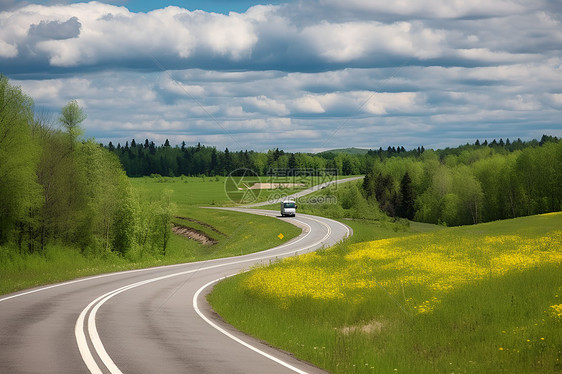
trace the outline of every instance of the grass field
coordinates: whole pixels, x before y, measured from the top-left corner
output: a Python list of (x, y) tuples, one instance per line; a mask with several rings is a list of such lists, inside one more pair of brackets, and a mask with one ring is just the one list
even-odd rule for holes
[[(191, 219), (174, 218), (172, 222), (181, 224), (204, 232), (217, 241), (215, 245), (203, 245), (193, 240), (176, 235), (171, 236), (168, 244), (166, 256), (157, 256), (145, 253), (139, 248), (133, 250), (124, 257), (114, 253), (106, 253), (101, 257), (81, 253), (80, 249), (67, 247), (55, 243), (47, 246), (45, 253), (29, 255), (13, 255), (17, 250), (0, 247), (0, 295), (31, 287), (102, 273), (195, 261), (246, 254), (263, 250), (279, 245), (299, 235), (301, 230), (292, 225), (273, 218), (228, 211), (200, 208), (205, 206), (233, 205), (226, 194), (224, 187), (224, 178), (183, 177), (171, 178), (159, 178), (136, 178), (130, 179), (133, 186), (140, 196), (141, 204), (159, 200), (163, 191), (168, 190), (171, 194), (171, 199), (175, 206), (175, 216)], [(278, 237), (279, 233), (283, 233), (283, 240)]]
[(130, 178), (131, 182), (147, 199), (157, 199), (165, 188), (173, 191), (173, 201), (179, 206), (237, 206), (237, 201), (232, 201), (230, 197), (237, 198), (237, 194), (231, 195), (237, 186), (243, 188), (255, 182), (263, 182), (282, 183), (293, 182), (304, 185), (302, 187), (254, 190), (252, 197), (256, 200), (250, 202), (260, 202), (283, 195), (287, 195), (312, 186), (321, 181), (316, 177), (290, 178), (273, 178), (269, 177), (249, 178), (235, 177), (229, 178), (220, 176), (210, 177), (154, 177)]
[[(372, 235), (382, 239), (359, 243), (345, 243), (334, 248), (285, 260), (270, 267), (259, 268), (219, 283), (208, 299), (217, 312), (233, 325), (334, 373), (382, 373), (395, 372), (418, 373), (497, 373), (561, 372), (562, 365), (562, 212), (471, 226), (450, 228), (411, 235), (399, 233), (400, 237), (393, 237), (388, 227), (371, 227)], [(413, 229), (421, 232), (432, 228), (421, 226)]]

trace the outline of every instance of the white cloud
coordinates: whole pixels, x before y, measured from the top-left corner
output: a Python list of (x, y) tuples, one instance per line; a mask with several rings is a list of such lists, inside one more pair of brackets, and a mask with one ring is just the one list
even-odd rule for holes
[[(509, 62), (532, 59), (535, 52), (520, 52), (522, 40), (526, 44), (535, 39), (542, 44), (561, 45), (562, 41), (559, 19), (544, 11), (529, 12), (537, 7), (511, 0), (481, 1), (450, 1), (432, 0), (430, 4), (407, 0), (392, 2), (354, 0), (350, 5), (346, 1), (345, 9), (360, 16), (365, 10), (382, 11), (398, 14), (405, 10), (413, 17), (407, 20), (373, 20), (368, 17), (344, 21), (322, 20), (318, 14), (298, 14), (299, 6), (256, 6), (243, 13), (231, 13), (227, 15), (188, 10), (172, 6), (145, 13), (132, 13), (125, 8), (96, 2), (50, 6), (28, 5), (9, 12), (0, 12), (0, 57), (18, 57), (41, 64), (44, 59), (52, 66), (60, 67), (145, 65), (154, 69), (174, 65), (206, 67), (210, 64), (222, 66), (268, 66), (272, 68), (297, 68), (314, 62), (318, 64), (354, 64), (375, 66), (388, 63), (396, 58), (409, 58), (411, 62), (454, 57), (474, 63)], [(469, 20), (432, 22), (425, 17), (474, 17)], [(335, 15), (344, 3), (325, 0), (324, 5), (330, 7)], [(520, 28), (516, 24), (529, 24), (530, 28)], [(155, 59), (166, 63), (161, 65)]]
[[(90, 65), (104, 61), (113, 61), (141, 57), (146, 58), (163, 54), (171, 54), (181, 59), (186, 59), (198, 53), (213, 56), (222, 56), (236, 60), (249, 57), (253, 46), (257, 40), (253, 27), (252, 17), (242, 14), (233, 13), (229, 16), (199, 11), (192, 12), (176, 7), (169, 7), (147, 13), (132, 13), (125, 8), (94, 2), (61, 6), (46, 6), (32, 5), (9, 12), (0, 12), (0, 24), (4, 27), (15, 27), (11, 33), (1, 32), (0, 39), (4, 44), (15, 43), (21, 47), (26, 46), (47, 56), (52, 66), (67, 66)], [(61, 24), (75, 18), (81, 24), (81, 32), (77, 37), (64, 39), (58, 38), (37, 42), (28, 38), (30, 29), (49, 22)]]
[(547, 95), (546, 100), (553, 108), (560, 110), (562, 110), (562, 93), (558, 93), (554, 94), (551, 94)]
[(416, 56), (422, 58), (437, 57), (443, 48), (439, 46), (444, 40), (443, 32), (426, 28), (419, 24), (414, 25), (408, 22), (399, 22), (388, 24), (372, 21), (370, 22), (359, 22), (331, 23), (325, 22), (307, 27), (302, 32), (302, 36), (309, 46), (313, 48), (321, 56), (332, 62), (347, 62), (368, 57), (376, 59), (378, 54), (392, 54), (400, 56)]
[(245, 109), (250, 110), (259, 111), (276, 115), (281, 116), (288, 115), (289, 111), (284, 103), (278, 101), (267, 97), (264, 95), (259, 95), (261, 96), (245, 98), (242, 100), (247, 104)]
[(178, 81), (173, 79), (168, 74), (164, 75), (159, 84), (159, 86), (162, 90), (175, 95), (186, 98), (188, 97), (190, 98), (201, 97), (205, 95), (205, 88), (200, 85), (192, 85), (184, 84)]
[(0, 57), (5, 58), (12, 58), (17, 56), (18, 54), (17, 47), (2, 40), (0, 40)]
[(309, 94), (295, 100), (293, 103), (294, 110), (297, 112), (306, 113), (325, 113), (326, 110), (324, 108), (317, 98)]
[(417, 101), (419, 100), (419, 94), (412, 92), (390, 93), (363, 92), (356, 94), (363, 104), (362, 110), (369, 114), (380, 115), (396, 113), (411, 114), (416, 114), (419, 110)]
[(542, 5), (543, 1), (529, 2), (514, 0), (474, 0), (470, 1), (454, 0), (428, 0), (424, 1), (412, 0), (397, 0), (393, 1), (379, 0), (348, 0), (344, 2), (337, 0), (319, 0), (320, 6), (326, 6), (348, 12), (352, 11), (356, 13), (361, 13), (369, 15), (380, 13), (398, 16), (445, 18), (460, 18), (480, 16), (494, 16), (519, 13), (534, 9), (538, 6)]
[(541, 0), (533, 2), (515, 0), (467, 1), (431, 0), (424, 2), (409, 0), (385, 1), (375, 0), (318, 0), (274, 6), (254, 6), (244, 13), (216, 14), (170, 7), (146, 13), (133, 13), (122, 7), (94, 2), (51, 6), (28, 5), (0, 13), (0, 69), (35, 100), (36, 106), (58, 113), (69, 100), (79, 99), (89, 115), (84, 123), (87, 135), (119, 142), (129, 138), (195, 142), (231, 149), (264, 149), (279, 147), (289, 150), (306, 150), (346, 146), (364, 147), (454, 145), (492, 134), (512, 138), (560, 128), (562, 73), (562, 16)]

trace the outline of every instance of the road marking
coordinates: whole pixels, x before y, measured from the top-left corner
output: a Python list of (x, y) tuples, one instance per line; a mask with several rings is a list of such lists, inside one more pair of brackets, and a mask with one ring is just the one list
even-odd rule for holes
[(209, 286), (215, 283), (228, 277), (227, 276), (212, 281), (206, 284), (197, 291), (193, 298), (193, 306), (198, 315), (206, 322), (211, 326), (223, 334), (236, 342), (265, 357), (295, 372), (301, 374), (306, 374), (308, 373), (295, 367), (257, 348), (233, 335), (216, 324), (205, 316), (200, 310), (197, 303), (197, 300), (201, 292)]
[[(136, 269), (98, 275), (64, 282), (38, 288), (23, 292), (13, 295), (2, 298), (0, 298), (0, 302), (1, 302), (35, 293), (45, 291), (51, 289), (69, 285), (102, 278), (133, 273), (140, 272), (145, 272), (165, 268), (169, 268), (183, 266), (187, 263), (182, 263), (180, 264), (166, 265), (141, 269)], [(211, 261), (225, 260), (224, 258), (219, 259), (209, 260)]]
[[(299, 374), (307, 374), (307, 372), (301, 370), (269, 354), (255, 347), (230, 333), (216, 324), (203, 314), (198, 305), (198, 298), (202, 291), (211, 285), (229, 277), (236, 275), (237, 273), (219, 278), (209, 282), (197, 290), (193, 298), (193, 308), (200, 317), (212, 327), (226, 336), (238, 343), (263, 356)], [(321, 243), (331, 235), (331, 227), (323, 222), (309, 217), (309, 218), (322, 224), (327, 228), (327, 232), (324, 237), (313, 245), (308, 246), (305, 250), (317, 245)], [(349, 234), (349, 229), (346, 229)]]
[[(174, 277), (225, 266), (234, 265), (249, 262), (257, 262), (279, 256), (285, 256), (295, 252), (301, 252), (311, 248), (319, 244), (328, 237), (331, 232), (330, 227), (324, 223), (312, 218), (312, 220), (319, 222), (328, 228), (328, 234), (318, 241), (302, 249), (280, 253), (273, 256), (263, 256), (254, 258), (255, 254), (247, 256), (252, 257), (237, 261), (213, 265), (209, 266), (166, 275), (141, 281), (115, 289), (99, 297), (90, 303), (80, 314), (75, 325), (75, 336), (78, 347), (83, 360), (91, 373), (96, 374), (103, 372), (96, 361), (88, 344), (84, 328), (87, 330), (93, 349), (108, 371), (113, 374), (123, 374), (115, 364), (105, 349), (97, 331), (97, 327), (95, 321), (97, 312), (103, 304), (118, 294), (143, 285)], [(291, 241), (282, 245), (259, 253), (260, 254), (281, 249), (299, 242), (307, 237), (312, 231), (310, 225), (304, 222), (296, 220), (300, 223), (308, 227), (308, 231), (302, 236), (295, 241)], [(85, 327), (85, 319), (88, 314), (88, 322)], [(210, 262), (215, 260), (202, 261), (201, 264)]]
[[(257, 262), (279, 256), (286, 256), (292, 253), (300, 253), (320, 244), (331, 235), (331, 227), (318, 219), (307, 216), (307, 218), (319, 223), (327, 228), (327, 233), (322, 239), (304, 248), (276, 254), (257, 257), (255, 253), (245, 257), (251, 257), (242, 260), (218, 264), (171, 274), (141, 281), (118, 288), (98, 297), (82, 310), (75, 324), (75, 337), (81, 356), (89, 371), (94, 374), (99, 374), (103, 373), (90, 348), (85, 332), (87, 331), (93, 350), (110, 373), (115, 374), (122, 374), (107, 352), (99, 336), (95, 320), (98, 311), (103, 304), (118, 294), (143, 285), (174, 277), (225, 266), (234, 265), (253, 261)], [(142, 269), (138, 269), (99, 275), (65, 282), (40, 288), (1, 298), (0, 302), (59, 287), (102, 278), (139, 272), (155, 271), (159, 269), (165, 269), (193, 264), (178, 264)], [(294, 245), (307, 237), (311, 232), (311, 226), (304, 222), (294, 219), (308, 228), (304, 235), (299, 238), (270, 249), (258, 253), (265, 254), (272, 251), (277, 251), (285, 247)], [(254, 347), (251, 349), (289, 368), (294, 367)], [(229, 258), (223, 258), (199, 262), (203, 264), (226, 260)], [(195, 299), (194, 309), (206, 321), (205, 316), (200, 313)], [(327, 219), (345, 227), (349, 236), (349, 228), (339, 222)], [(197, 295), (206, 287), (220, 279), (206, 285), (198, 291)], [(297, 373), (305, 373), (298, 369), (294, 368)], [(226, 335), (232, 338), (236, 338), (228, 333)], [(211, 321), (207, 321), (214, 327)], [(249, 344), (243, 343), (249, 348)]]

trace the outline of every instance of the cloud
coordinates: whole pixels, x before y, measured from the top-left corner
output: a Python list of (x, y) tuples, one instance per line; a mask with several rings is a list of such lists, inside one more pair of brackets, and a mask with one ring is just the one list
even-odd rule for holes
[(16, 57), (18, 54), (17, 46), (14, 45), (6, 42), (2, 40), (0, 40), (0, 58), (10, 59)]
[(312, 47), (318, 55), (324, 58), (329, 62), (349, 62), (369, 58), (376, 60), (378, 56), (385, 56), (389, 55), (418, 57), (423, 59), (440, 55), (444, 38), (443, 32), (429, 29), (417, 24), (413, 24), (406, 22), (401, 22), (389, 24), (384, 24), (377, 22), (363, 22), (331, 23), (324, 22), (305, 28), (302, 32), (302, 36), (308, 45)]
[(86, 135), (122, 143), (129, 139), (197, 143), (215, 145), (220, 148), (266, 150), (273, 147), (303, 151), (350, 146), (372, 148), (391, 145), (418, 146), (453, 146), (480, 138), (519, 138), (540, 137), (545, 132), (562, 137), (562, 91), (562, 9), (546, 1), (490, 0), (453, 1), (433, 0), (423, 3), (412, 0), (387, 1), (371, 0), (317, 0), (273, 6), (255, 6), (242, 13), (219, 14), (188, 10), (172, 6), (145, 13), (134, 13), (123, 7), (96, 2), (46, 6), (23, 4), (0, 11), (0, 70), (34, 99), (37, 107), (56, 113), (70, 100), (80, 99), (89, 117), (84, 123)]
[(293, 103), (294, 111), (297, 113), (317, 113), (315, 114), (325, 113), (326, 111), (318, 98), (313, 95), (309, 94), (297, 99)]
[(66, 22), (54, 21), (47, 21), (43, 20), (38, 24), (33, 24), (29, 27), (28, 36), (35, 39), (54, 40), (62, 40), (79, 37), (81, 25), (77, 17), (70, 17)]
[(244, 101), (246, 105), (245, 111), (258, 111), (262, 113), (266, 113), (275, 115), (280, 116), (288, 115), (289, 112), (285, 104), (279, 102), (264, 95), (259, 95), (261, 96), (245, 98)]
[(395, 1), (375, 0), (349, 0), (345, 2), (337, 0), (319, 0), (317, 4), (332, 9), (336, 9), (347, 14), (361, 15), (364, 17), (380, 16), (399, 18), (427, 18), (450, 19), (475, 18), (502, 16), (508, 14), (517, 14), (534, 10), (543, 6), (545, 2), (540, 0), (535, 2), (524, 2), (516, 0), (491, 0), (454, 1), (446, 0), (427, 0), (422, 2), (415, 0), (399, 0)]
[[(331, 0), (318, 0), (316, 11), (303, 3), (287, 4), (283, 6), (254, 6), (244, 13), (232, 12), (228, 15), (188, 10), (172, 6), (145, 13), (134, 13), (122, 7), (96, 2), (49, 6), (29, 5), (0, 13), (0, 68), (8, 73), (14, 72), (15, 60), (25, 60), (27, 73), (32, 69), (42, 72), (64, 68), (103, 70), (109, 68), (177, 69), (196, 68), (216, 70), (240, 69), (245, 70), (318, 71), (335, 70), (347, 67), (379, 67), (383, 66), (443, 64), (462, 66), (478, 66), (517, 61), (535, 60), (550, 51), (557, 53), (562, 45), (562, 29), (559, 17), (540, 7), (541, 1), (532, 3), (507, 0), (453, 2), (441, 0), (431, 0), (429, 4), (411, 0), (391, 2), (359, 0), (344, 3)], [(408, 15), (407, 19), (372, 18), (370, 14), (379, 12), (399, 16)], [(356, 16), (347, 20), (337, 19), (340, 9)], [(329, 13), (333, 17), (322, 18), (323, 12)]]

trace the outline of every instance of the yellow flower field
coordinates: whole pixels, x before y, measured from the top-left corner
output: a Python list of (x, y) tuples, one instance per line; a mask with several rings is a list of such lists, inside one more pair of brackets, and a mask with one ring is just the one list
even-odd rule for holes
[(259, 267), (217, 285), (218, 291), (229, 301), (220, 305), (243, 330), (271, 342), (335, 373), (382, 373), (397, 372), (418, 374), (433, 373), (549, 373), (562, 371), (562, 212), (469, 226), (440, 229), (419, 234), (407, 233), (402, 236), (354, 244), (344, 243), (333, 248), (301, 256), (289, 258), (267, 267)]
[[(345, 256), (336, 259), (334, 255), (313, 253), (285, 260), (281, 266), (260, 268), (245, 280), (243, 287), (247, 290), (279, 301), (285, 305), (292, 298), (306, 297), (325, 300), (346, 298), (352, 294), (355, 300), (360, 300), (361, 291), (379, 288), (392, 295), (400, 295), (411, 310), (417, 313), (430, 312), (440, 301), (440, 296), (458, 286), (546, 264), (562, 264), (562, 230), (552, 231), (543, 236), (529, 238), (517, 235), (488, 235), (476, 237), (463, 231), (451, 230), (447, 234), (437, 232), (406, 237), (386, 239), (350, 245)], [(424, 288), (431, 296), (426, 300), (415, 300), (402, 293), (411, 286)], [(552, 306), (555, 311), (560, 312), (560, 306)]]

